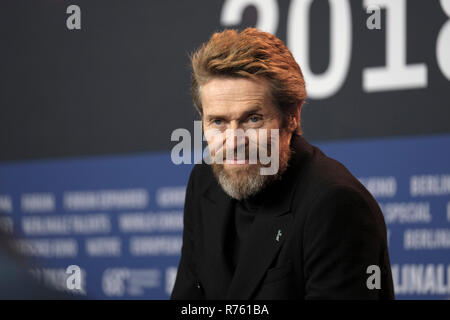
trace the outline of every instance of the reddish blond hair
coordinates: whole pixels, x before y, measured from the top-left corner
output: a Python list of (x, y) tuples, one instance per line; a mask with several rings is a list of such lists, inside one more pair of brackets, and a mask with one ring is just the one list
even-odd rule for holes
[[(221, 76), (255, 78), (260, 77), (265, 78), (269, 82), (271, 98), (283, 115), (284, 125), (289, 117), (296, 114), (297, 108), (301, 109), (306, 98), (305, 82), (300, 68), (289, 50), (281, 40), (272, 34), (253, 28), (247, 28), (239, 33), (233, 29), (227, 29), (221, 32), (214, 33), (208, 42), (203, 44), (200, 48), (191, 55), (192, 68), (191, 91), (193, 102), (198, 112), (202, 115), (202, 107), (199, 88), (213, 77)], [(295, 133), (302, 134), (300, 123)]]

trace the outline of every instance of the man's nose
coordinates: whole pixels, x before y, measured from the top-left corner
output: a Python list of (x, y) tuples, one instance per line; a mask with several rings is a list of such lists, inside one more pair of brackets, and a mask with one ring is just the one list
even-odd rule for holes
[(238, 146), (245, 145), (248, 143), (248, 138), (245, 134), (245, 130), (241, 127), (239, 121), (230, 121), (227, 129), (231, 135), (226, 137), (227, 140), (231, 138), (231, 136), (233, 140), (229, 141), (229, 143), (233, 143), (234, 148), (237, 148)]
[(230, 121), (228, 129), (232, 130), (236, 130), (240, 128), (239, 122), (235, 120), (231, 121)]

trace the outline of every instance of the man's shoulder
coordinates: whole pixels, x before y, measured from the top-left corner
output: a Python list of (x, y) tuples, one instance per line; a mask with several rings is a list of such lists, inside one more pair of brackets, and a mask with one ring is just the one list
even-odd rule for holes
[[(361, 182), (339, 161), (328, 156), (316, 146), (312, 146), (312, 155), (303, 163), (304, 167), (301, 172), (297, 179), (298, 184), (295, 190), (293, 205), (294, 212), (300, 213), (301, 216), (314, 216), (315, 218), (310, 220), (325, 221), (334, 221), (335, 215), (340, 213), (340, 218), (347, 223), (365, 223), (368, 221), (377, 222), (376, 226), (383, 226), (382, 215), (380, 207), (375, 199)], [(345, 207), (345, 214), (342, 213)]]
[(213, 178), (214, 178), (211, 166), (203, 162), (195, 164), (191, 172), (191, 174), (196, 180), (200, 179), (201, 180), (209, 180)]
[(328, 156), (317, 146), (311, 145), (311, 156), (301, 164), (303, 168), (299, 166), (298, 171), (302, 173), (297, 178), (299, 184), (296, 191), (298, 195), (301, 193), (308, 194), (311, 199), (325, 197), (331, 193), (336, 192), (341, 192), (357, 194), (368, 201), (372, 202), (374, 200), (371, 194), (359, 180), (358, 178), (354, 176), (346, 166), (339, 161)]
[(211, 166), (203, 162), (194, 165), (193, 169), (191, 171), (189, 181), (190, 187), (196, 190), (196, 192), (202, 193), (205, 190), (214, 182), (214, 177)]
[(359, 185), (359, 181), (350, 171), (344, 164), (337, 160), (327, 156), (322, 150), (315, 146), (313, 146), (314, 150), (315, 151), (308, 168), (310, 177), (318, 184), (323, 187), (325, 186), (340, 185), (352, 186)]

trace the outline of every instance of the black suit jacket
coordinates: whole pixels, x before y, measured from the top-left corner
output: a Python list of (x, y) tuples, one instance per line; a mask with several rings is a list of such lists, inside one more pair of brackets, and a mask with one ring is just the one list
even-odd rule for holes
[[(252, 224), (246, 241), (243, 245), (241, 258), (233, 274), (227, 264), (227, 232), (235, 201), (225, 194), (216, 180), (209, 165), (199, 164), (194, 167), (189, 180), (186, 193), (182, 254), (171, 299), (394, 299), (394, 293), (387, 245), (386, 228), (382, 213), (377, 203), (367, 190), (341, 163), (328, 157), (318, 148), (310, 144), (301, 135), (291, 139), (295, 151), (288, 168), (272, 197), (268, 197), (264, 205)], [(366, 272), (369, 265), (377, 265), (380, 269), (380, 279), (381, 289), (368, 289), (366, 282), (371, 275)]]

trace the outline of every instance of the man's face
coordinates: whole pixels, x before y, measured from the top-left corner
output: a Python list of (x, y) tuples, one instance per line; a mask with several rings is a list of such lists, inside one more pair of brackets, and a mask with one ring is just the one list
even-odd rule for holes
[[(232, 197), (241, 200), (257, 193), (284, 171), (290, 156), (290, 150), (289, 146), (291, 134), (282, 128), (282, 118), (279, 110), (273, 103), (270, 97), (268, 83), (263, 79), (254, 80), (246, 78), (229, 78), (217, 77), (209, 81), (201, 87), (200, 93), (203, 109), (202, 123), (212, 158), (216, 157), (215, 150), (218, 150), (217, 146), (223, 146), (223, 154), (218, 154), (223, 162), (212, 164), (213, 170), (223, 189)], [(279, 135), (278, 146), (279, 150), (277, 158), (280, 170), (272, 176), (261, 175), (260, 168), (266, 166), (261, 163), (259, 156), (256, 163), (249, 161), (249, 147), (258, 146), (257, 156), (263, 147), (268, 155), (275, 156), (271, 154), (273, 141), (271, 134), (271, 129), (279, 129)], [(253, 129), (257, 136), (245, 136), (244, 142), (233, 137), (233, 141), (227, 141), (226, 131), (239, 129), (246, 130)], [(239, 161), (238, 152), (240, 148), (245, 149), (245, 161)], [(227, 155), (226, 148), (231, 142), (233, 146), (232, 153)], [(267, 143), (260, 143), (260, 134), (267, 136)], [(206, 132), (215, 133), (211, 135)]]

